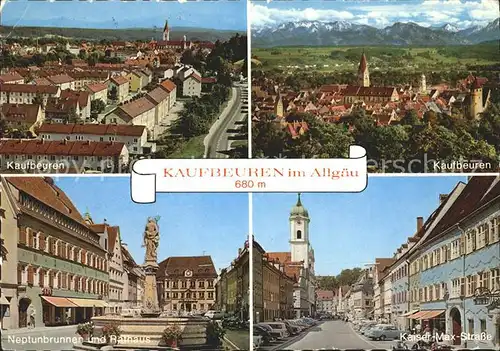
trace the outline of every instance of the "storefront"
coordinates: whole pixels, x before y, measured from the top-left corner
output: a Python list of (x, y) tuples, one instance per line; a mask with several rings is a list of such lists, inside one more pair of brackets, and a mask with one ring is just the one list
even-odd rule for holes
[(94, 316), (98, 316), (103, 314), (103, 310), (107, 306), (105, 302), (101, 300), (73, 298), (46, 296), (42, 296), (43, 322), (46, 326), (54, 326), (80, 323), (88, 321)]
[(412, 321), (411, 326), (412, 330), (418, 324), (420, 324), (420, 330), (422, 333), (427, 330), (432, 333), (443, 333), (446, 331), (445, 310), (422, 310), (424, 311), (415, 312), (407, 317)]

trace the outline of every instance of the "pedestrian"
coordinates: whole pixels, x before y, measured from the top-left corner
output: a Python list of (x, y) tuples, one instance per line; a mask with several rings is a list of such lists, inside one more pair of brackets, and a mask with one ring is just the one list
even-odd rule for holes
[(30, 320), (29, 324), (30, 328), (35, 328), (35, 321), (36, 313), (35, 308), (32, 308), (30, 315)]

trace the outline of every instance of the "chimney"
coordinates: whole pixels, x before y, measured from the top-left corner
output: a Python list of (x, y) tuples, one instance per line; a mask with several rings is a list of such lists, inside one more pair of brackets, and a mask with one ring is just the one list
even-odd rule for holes
[(423, 228), (423, 224), (424, 222), (423, 217), (417, 217), (417, 232), (418, 232)]
[(240, 256), (242, 251), (242, 249), (240, 248), (238, 248), (238, 256)]
[(440, 205), (448, 199), (448, 194), (440, 194), (439, 197), (439, 203)]

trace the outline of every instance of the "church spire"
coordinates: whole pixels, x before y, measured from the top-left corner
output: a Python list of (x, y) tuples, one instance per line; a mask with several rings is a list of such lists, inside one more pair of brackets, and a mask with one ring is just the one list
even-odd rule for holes
[(363, 87), (369, 87), (370, 85), (370, 81), (369, 74), (368, 65), (365, 53), (363, 48), (363, 51), (361, 56), (360, 63), (358, 69), (358, 84)]
[(301, 199), (301, 194), (299, 191), (298, 196), (297, 202), (296, 206), (302, 206)]

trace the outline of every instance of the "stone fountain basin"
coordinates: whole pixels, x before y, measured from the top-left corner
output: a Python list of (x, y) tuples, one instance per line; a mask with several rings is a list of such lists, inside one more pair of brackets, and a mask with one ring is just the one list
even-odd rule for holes
[(169, 317), (149, 318), (133, 317), (111, 316), (99, 316), (91, 318), (97, 330), (110, 323), (116, 323), (120, 325), (121, 335), (115, 340), (111, 340), (113, 344), (124, 346), (159, 346), (164, 345), (162, 335), (165, 328), (176, 325), (182, 330), (182, 339), (178, 344), (184, 346), (206, 344), (206, 330), (209, 320), (199, 317)]

